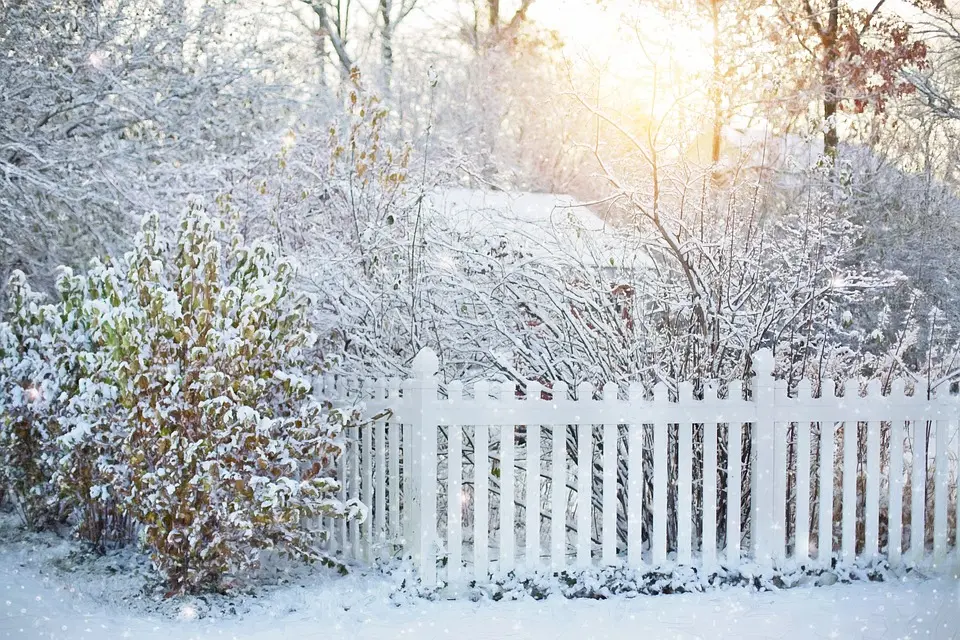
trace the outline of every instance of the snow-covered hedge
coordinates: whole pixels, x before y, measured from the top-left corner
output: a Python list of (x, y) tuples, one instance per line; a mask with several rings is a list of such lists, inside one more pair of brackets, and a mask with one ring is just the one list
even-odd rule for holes
[(217, 587), (225, 575), (239, 573), (257, 565), (261, 550), (274, 549), (307, 560), (329, 560), (317, 546), (323, 535), (303, 522), (321, 516), (357, 516), (361, 506), (338, 501), (334, 465), (343, 448), (342, 430), (346, 417), (313, 397), (312, 381), (323, 367), (310, 350), (317, 338), (306, 321), (307, 300), (292, 290), (293, 268), (265, 244), (246, 245), (239, 237), (222, 246), (223, 224), (192, 204), (173, 243), (166, 239), (155, 216), (146, 219), (131, 251), (118, 261), (96, 262), (84, 278), (63, 274), (60, 301), (44, 306), (19, 275), (11, 281), (12, 304), (10, 321), (2, 325), (3, 430), (0, 445), (0, 471), (35, 524), (41, 525), (40, 510), (73, 511), (81, 536), (100, 536), (124, 518), (137, 524), (142, 541), (175, 592)]

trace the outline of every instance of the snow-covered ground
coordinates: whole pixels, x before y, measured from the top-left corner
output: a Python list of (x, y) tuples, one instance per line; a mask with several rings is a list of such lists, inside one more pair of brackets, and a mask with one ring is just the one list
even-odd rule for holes
[(808, 639), (960, 638), (960, 584), (948, 577), (897, 583), (859, 583), (821, 587), (801, 587), (774, 593), (755, 593), (737, 588), (707, 593), (594, 600), (567, 600), (557, 596), (540, 601), (425, 601), (396, 593), (397, 578), (357, 573), (344, 577), (318, 570), (291, 575), (288, 583), (228, 601), (223, 599), (164, 600), (143, 593), (143, 567), (128, 554), (91, 562), (76, 559), (70, 545), (47, 536), (0, 540), (0, 638), (123, 638), (172, 640), (210, 638), (260, 639), (413, 638), (554, 639), (671, 638)]

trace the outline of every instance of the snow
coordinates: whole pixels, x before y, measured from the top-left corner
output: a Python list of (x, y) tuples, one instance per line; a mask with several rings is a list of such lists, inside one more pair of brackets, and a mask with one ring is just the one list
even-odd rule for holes
[(516, 601), (424, 600), (397, 591), (399, 577), (356, 571), (343, 578), (328, 570), (315, 569), (291, 574), (288, 584), (266, 588), (225, 601), (223, 597), (160, 600), (146, 595), (136, 560), (120, 553), (115, 560), (71, 565), (73, 545), (48, 536), (29, 536), (21, 540), (0, 542), (0, 638), (123, 638), (175, 640), (222, 638), (265, 640), (328, 638), (475, 638), (479, 639), (616, 638), (776, 638), (784, 640), (819, 638), (957, 638), (960, 627), (960, 583), (950, 578), (914, 579), (900, 583), (859, 583), (756, 593), (738, 588), (705, 593), (598, 600), (567, 600), (555, 596), (539, 601), (528, 598)]
[(521, 245), (535, 257), (565, 256), (592, 266), (608, 267), (610, 257), (620, 264), (626, 251), (618, 240), (616, 230), (569, 195), (545, 193), (492, 191), (460, 188), (446, 188), (433, 192), (429, 198), (430, 208), (449, 230), (462, 237), (509, 237), (513, 242)]

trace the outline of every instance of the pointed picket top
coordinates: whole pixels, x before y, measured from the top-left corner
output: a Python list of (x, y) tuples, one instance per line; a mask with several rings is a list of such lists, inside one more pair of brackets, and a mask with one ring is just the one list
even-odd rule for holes
[(766, 376), (772, 376), (775, 362), (771, 349), (761, 349), (754, 353), (752, 360), (754, 373), (759, 377)]
[(812, 381), (808, 378), (802, 378), (797, 385), (797, 399), (806, 400), (812, 398)]
[(669, 402), (669, 390), (666, 384), (662, 380), (653, 387), (653, 399), (655, 403), (665, 403)]
[(890, 396), (894, 397), (901, 398), (906, 396), (906, 385), (904, 379), (900, 378), (896, 378), (891, 382), (890, 389)]
[(743, 400), (743, 382), (740, 380), (734, 380), (729, 383), (728, 388), (727, 399), (733, 401), (738, 402)]
[(704, 390), (704, 400), (715, 400), (719, 399), (720, 386), (716, 380), (709, 380), (705, 383)]
[(878, 398), (882, 396), (881, 384), (879, 379), (873, 379), (868, 381), (866, 389), (866, 396), (872, 398)]
[(613, 382), (606, 382), (603, 387), (603, 401), (609, 403), (616, 402), (618, 398), (619, 388), (617, 384)]
[(646, 395), (645, 389), (641, 383), (634, 381), (636, 382), (631, 382), (628, 388), (628, 398), (632, 401), (641, 401), (645, 399)]
[(421, 380), (427, 379), (435, 375), (439, 368), (439, 359), (436, 353), (427, 346), (419, 351), (412, 361), (412, 367), (415, 378)]
[(820, 383), (820, 398), (833, 398), (836, 394), (836, 384), (834, 380), (830, 378), (821, 378)]
[(577, 397), (578, 401), (588, 401), (593, 399), (593, 385), (586, 381), (582, 381), (577, 387)]
[(474, 396), (476, 401), (481, 402), (485, 402), (489, 400), (490, 390), (490, 383), (485, 380), (480, 380), (475, 383), (474, 390)]
[(568, 384), (564, 381), (557, 381), (554, 385), (551, 391), (554, 400), (567, 400), (569, 397), (569, 391)]

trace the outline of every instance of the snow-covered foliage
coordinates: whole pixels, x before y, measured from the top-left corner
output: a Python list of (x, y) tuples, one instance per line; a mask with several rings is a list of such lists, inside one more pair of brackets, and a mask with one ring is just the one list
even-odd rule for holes
[[(4, 86), (0, 103), (0, 278), (16, 269), (24, 270), (39, 289), (52, 290), (54, 268), (63, 264), (78, 267), (100, 252), (125, 250), (141, 215), (154, 209), (173, 221), (184, 198), (192, 192), (211, 196), (238, 188), (269, 146), (263, 139), (277, 131), (291, 103), (279, 86), (280, 66), (271, 62), (270, 36), (259, 30), (257, 19), (231, 20), (232, 2), (219, 0), (198, 4), (180, 1), (147, 0), (135, 4), (110, 0), (35, 0), (0, 3), (0, 75)], [(273, 70), (271, 82), (257, 70), (267, 67)]]
[(94, 495), (120, 494), (124, 510), (143, 526), (142, 538), (175, 591), (216, 586), (226, 573), (241, 572), (256, 564), (259, 550), (275, 548), (309, 560), (323, 559), (315, 535), (303, 525), (308, 518), (356, 513), (333, 496), (340, 486), (332, 476), (333, 464), (342, 449), (342, 417), (311, 397), (312, 377), (321, 369), (310, 351), (317, 338), (305, 323), (307, 300), (292, 291), (293, 268), (265, 244), (246, 245), (237, 237), (226, 249), (219, 243), (220, 225), (194, 204), (183, 220), (175, 245), (165, 242), (155, 216), (146, 220), (132, 250), (121, 262), (98, 265), (91, 272), (90, 314), (94, 338), (102, 344), (109, 366), (97, 382), (116, 385), (116, 411), (110, 424), (119, 463), (103, 470), (111, 483), (91, 489)]
[(42, 295), (32, 290), (23, 272), (15, 271), (8, 282), (8, 300), (7, 321), (0, 326), (0, 480), (11, 489), (26, 522), (34, 528), (41, 528), (60, 521), (67, 515), (56, 485), (59, 457), (58, 438), (71, 423), (69, 400), (78, 393), (83, 367), (83, 353), (88, 349), (89, 341), (83, 313), (83, 279), (64, 268), (57, 282), (58, 298), (55, 303), (45, 303)]
[(1, 471), (32, 522), (73, 510), (81, 536), (100, 545), (137, 524), (142, 541), (175, 592), (215, 587), (226, 574), (242, 573), (257, 564), (261, 550), (272, 549), (309, 561), (329, 560), (319, 548), (325, 534), (306, 524), (320, 517), (355, 517), (361, 506), (338, 501), (334, 465), (343, 448), (342, 427), (350, 417), (313, 398), (313, 378), (324, 368), (313, 352), (316, 337), (305, 320), (309, 301), (292, 289), (294, 270), (269, 244), (245, 244), (238, 235), (222, 247), (223, 224), (194, 203), (183, 218), (175, 243), (166, 240), (155, 215), (146, 219), (131, 251), (119, 260), (95, 263), (85, 278), (62, 274), (59, 301), (44, 306), (19, 273), (11, 280), (12, 320), (3, 326), (4, 421)]

